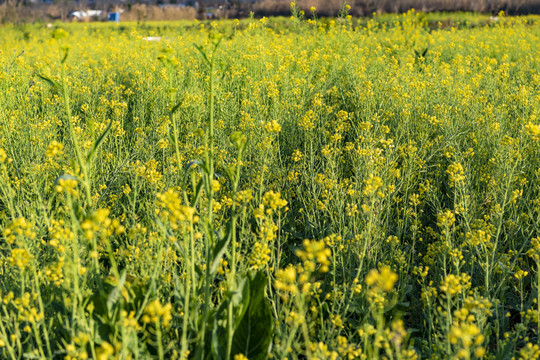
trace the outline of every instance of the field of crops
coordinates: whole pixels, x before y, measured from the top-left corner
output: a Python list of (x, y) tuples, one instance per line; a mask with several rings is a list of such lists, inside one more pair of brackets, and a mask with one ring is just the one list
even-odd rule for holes
[(159, 23), (2, 25), (0, 33), (0, 359), (8, 359), (378, 359), (511, 359), (537, 359), (540, 355), (540, 18), (499, 18), (475, 24), (473, 15), (458, 26), (448, 25), (441, 16), (413, 13), (358, 20), (346, 16), (322, 20), (293, 8), (291, 18), (209, 22)]

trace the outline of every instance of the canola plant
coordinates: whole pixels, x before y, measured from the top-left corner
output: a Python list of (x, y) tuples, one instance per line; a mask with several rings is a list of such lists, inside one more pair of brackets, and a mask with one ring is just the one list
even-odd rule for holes
[(315, 8), (305, 15), (293, 3), (291, 18), (179, 23), (61, 24), (5, 25), (0, 26), (0, 357), (4, 359), (421, 359), (537, 359), (540, 355), (540, 25), (538, 17), (500, 17), (491, 21), (465, 14), (462, 22), (450, 24), (435, 16), (415, 12), (353, 20), (345, 8), (338, 19), (318, 19)]

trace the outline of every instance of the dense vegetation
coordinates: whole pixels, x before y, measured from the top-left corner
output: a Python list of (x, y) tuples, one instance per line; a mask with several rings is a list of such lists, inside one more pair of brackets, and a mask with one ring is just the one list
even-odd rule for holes
[(131, 25), (92, 24), (5, 26), (0, 28), (0, 358), (131, 359), (159, 358), (288, 359), (538, 358), (540, 338), (540, 24), (537, 18), (504, 18), (485, 25), (433, 28), (431, 18), (417, 12), (359, 22), (343, 13), (338, 19), (322, 20), (311, 14), (308, 21), (293, 5), (291, 19)]

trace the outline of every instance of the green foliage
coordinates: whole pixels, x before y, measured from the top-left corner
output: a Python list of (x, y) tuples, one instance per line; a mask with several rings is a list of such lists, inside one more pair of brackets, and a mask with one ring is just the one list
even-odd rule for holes
[(266, 296), (265, 288), (268, 280), (266, 275), (262, 272), (258, 272), (245, 283), (249, 285), (249, 302), (244, 301), (245, 312), (241, 316), (237, 316), (240, 320), (235, 329), (233, 341), (232, 355), (241, 354), (246, 356), (250, 359), (266, 359), (268, 355), (273, 334), (273, 325), (274, 321), (271, 311), (270, 305)]

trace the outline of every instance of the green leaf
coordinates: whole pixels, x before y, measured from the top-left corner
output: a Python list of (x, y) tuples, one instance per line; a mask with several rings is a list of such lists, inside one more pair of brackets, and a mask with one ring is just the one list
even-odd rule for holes
[(203, 182), (201, 178), (196, 187), (195, 192), (193, 195), (191, 203), (191, 206), (194, 207), (196, 206), (201, 194)]
[(107, 298), (107, 308), (109, 312), (110, 313), (115, 305), (117, 303), (121, 296), (121, 292), (123, 288), (126, 281), (126, 271), (124, 271), (121, 276), (117, 284), (114, 289), (110, 292)]
[(42, 359), (40, 358), (42, 357), (37, 354), (30, 352), (26, 352), (28, 353), (24, 353), (23, 356), (24, 359)]
[(111, 128), (113, 120), (111, 119), (107, 127), (96, 141), (93, 146), (89, 152), (87, 156), (87, 161), (89, 162), (92, 158), (94, 156), (95, 152), (104, 140)]
[(224, 254), (231, 239), (232, 230), (229, 228), (227, 232), (215, 245), (212, 251), (212, 261), (210, 269), (210, 274), (215, 274), (220, 264), (220, 260), (221, 260)]
[(248, 277), (244, 277), (238, 280), (237, 279), (236, 290), (231, 295), (230, 301), (234, 304), (233, 305), (235, 316), (235, 320), (234, 329), (238, 328), (247, 310), (248, 310), (251, 299), (250, 288), (250, 282)]
[[(180, 241), (176, 240), (175, 240), (173, 244), (179, 252), (180, 254), (186, 261), (190, 261), (190, 259), (188, 257), (188, 253), (189, 249), (185, 249), (183, 244)], [(173, 236), (173, 234), (169, 231), (167, 231), (167, 234)], [(157, 221), (159, 221), (158, 219)]]
[(175, 138), (173, 133), (169, 128), (168, 133), (168, 138), (171, 144), (174, 144), (175, 142)]
[(267, 359), (273, 334), (273, 327), (274, 323), (270, 305), (265, 293), (265, 289), (267, 282), (267, 277), (265, 273), (261, 271), (252, 276), (250, 282), (250, 299), (248, 308), (235, 330), (233, 340), (231, 357), (238, 354), (242, 354), (251, 360), (262, 360)]
[(195, 271), (198, 278), (202, 278), (206, 275), (205, 274), (203, 270), (200, 265), (196, 264), (195, 265)]
[(509, 355), (512, 353), (513, 349), (513, 343), (511, 342), (509, 342), (497, 352), (496, 355), (495, 359), (500, 360), (507, 359), (511, 357)]
[[(213, 320), (213, 325), (210, 340), (210, 351), (207, 357), (208, 359), (219, 360), (223, 359), (222, 355), (225, 355), (227, 350), (226, 333), (226, 316), (222, 320), (222, 316), (219, 315), (226, 315), (226, 307), (225, 308), (225, 314), (219, 314), (218, 312)], [(222, 303), (225, 304), (226, 302)]]
[(176, 104), (171, 110), (171, 114), (174, 114), (179, 108), (183, 103), (184, 100), (182, 100)]
[(37, 76), (48, 83), (56, 89), (60, 89), (61, 88), (59, 84), (55, 81), (49, 77), (45, 75), (41, 74), (37, 74)]
[(204, 59), (209, 65), (210, 63), (210, 61), (207, 55), (202, 46), (195, 44), (194, 43), (195, 48), (200, 52)]
[(212, 320), (211, 345), (211, 351), (214, 359), (221, 359), (227, 350), (227, 331), (229, 310), (229, 306), (232, 305), (233, 315), (233, 329), (237, 329), (250, 305), (250, 278), (245, 276), (237, 280), (236, 286), (234, 291), (228, 291), (224, 300), (217, 309)]
[(69, 54), (69, 47), (64, 47), (62, 48), (63, 54), (63, 58), (62, 56), (61, 64), (64, 64), (67, 59), (67, 58)]
[(184, 170), (187, 176), (187, 172), (191, 169), (192, 166), (197, 165), (203, 165), (203, 162), (199, 160), (193, 160), (188, 163), (184, 165)]

